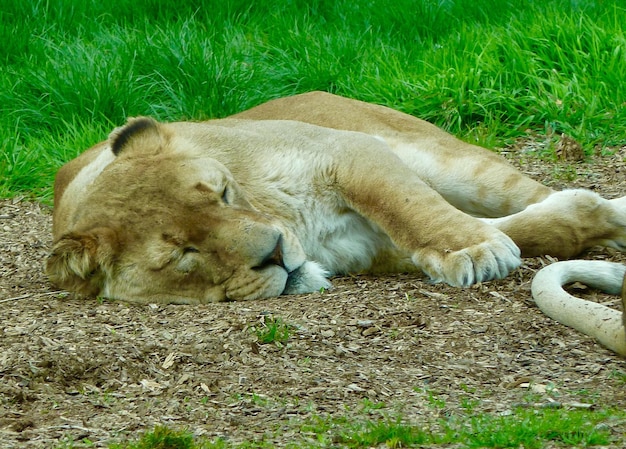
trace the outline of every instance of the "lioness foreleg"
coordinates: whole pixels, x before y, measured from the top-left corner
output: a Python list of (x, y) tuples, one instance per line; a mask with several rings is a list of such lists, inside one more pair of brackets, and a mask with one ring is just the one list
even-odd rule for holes
[(569, 258), (575, 256), (584, 250), (597, 245), (612, 247), (626, 252), (626, 197), (608, 201), (592, 191), (580, 189), (574, 189), (554, 193), (541, 202), (531, 205), (521, 212), (506, 217), (482, 220), (493, 225), (511, 237), (520, 248), (523, 256), (528, 257), (548, 254), (561, 258)]
[(466, 286), (479, 282), (504, 277), (521, 263), (519, 250), (511, 239), (496, 228), (460, 211), (451, 205), (438, 193), (421, 180), (418, 175), (392, 153), (381, 159), (381, 149), (373, 146), (372, 139), (368, 139), (351, 154), (345, 154), (341, 162), (335, 169), (337, 187), (351, 207), (381, 227), (397, 246), (409, 252), (415, 265), (437, 282), (445, 282), (454, 286)]

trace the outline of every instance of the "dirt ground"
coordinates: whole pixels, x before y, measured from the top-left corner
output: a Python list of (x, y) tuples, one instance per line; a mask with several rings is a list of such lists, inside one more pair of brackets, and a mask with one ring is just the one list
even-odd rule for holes
[[(626, 407), (626, 363), (590, 339), (547, 318), (536, 308), (530, 296), (530, 282), (536, 270), (552, 261), (548, 258), (529, 259), (506, 280), (486, 283), (466, 289), (455, 289), (403, 275), (381, 278), (359, 276), (334, 279), (334, 288), (328, 292), (258, 301), (197, 306), (139, 306), (94, 299), (73, 299), (48, 284), (41, 269), (50, 245), (51, 217), (49, 207), (18, 200), (0, 201), (0, 448), (51, 448), (72, 442), (78, 448), (88, 440), (97, 447), (137, 435), (159, 423), (190, 430), (199, 435), (236, 441), (265, 438), (279, 447), (293, 440), (296, 427), (288, 424), (316, 415), (365, 419), (401, 412), (410, 423), (434, 423), (439, 416), (465, 413), (468, 402), (479, 412), (506, 413), (519, 404), (531, 407)], [(541, 161), (527, 153), (525, 145), (508, 150), (507, 156), (527, 174), (557, 187), (583, 185), (611, 198), (626, 193), (626, 147), (613, 155), (578, 163)], [(286, 344), (260, 344), (255, 330), (274, 317), (292, 326)], [(625, 261), (625, 257), (611, 250), (592, 250), (585, 258)], [(619, 307), (617, 299), (581, 288), (576, 293)], [(626, 423), (617, 421), (606, 425), (619, 440), (626, 442)]]

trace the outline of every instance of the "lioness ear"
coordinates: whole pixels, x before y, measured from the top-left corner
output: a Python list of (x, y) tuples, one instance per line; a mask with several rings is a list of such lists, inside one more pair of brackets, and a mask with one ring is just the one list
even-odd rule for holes
[(111, 272), (114, 259), (116, 255), (118, 244), (116, 233), (109, 228), (97, 228), (88, 232), (82, 233), (71, 233), (64, 236), (54, 245), (51, 253), (48, 257), (46, 264), (46, 272), (51, 282), (60, 288), (85, 295), (97, 295), (103, 287), (106, 274)]
[(164, 140), (160, 128), (159, 123), (154, 119), (147, 117), (138, 117), (129, 119), (126, 125), (115, 129), (109, 136), (113, 153), (117, 156), (123, 151), (131, 151), (135, 148), (148, 149), (157, 149), (162, 145)]

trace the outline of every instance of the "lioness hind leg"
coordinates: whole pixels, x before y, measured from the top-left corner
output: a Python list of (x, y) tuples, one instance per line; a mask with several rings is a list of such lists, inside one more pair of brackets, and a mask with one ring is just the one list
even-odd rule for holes
[(561, 258), (569, 258), (578, 254), (584, 250), (597, 245), (612, 247), (622, 251), (626, 251), (626, 197), (613, 200), (607, 200), (588, 190), (576, 189), (556, 192), (541, 202), (531, 205), (521, 212), (502, 218), (483, 220), (509, 235), (522, 251), (522, 256), (529, 257), (548, 254)]
[(451, 204), (458, 209), (473, 216), (498, 218), (520, 212), (530, 205), (544, 200), (555, 191), (525, 175), (511, 165), (501, 156), (481, 147), (465, 143), (442, 132), (437, 139), (427, 139), (407, 133), (399, 137), (385, 139), (394, 153), (413, 170), (430, 186), (440, 194)]

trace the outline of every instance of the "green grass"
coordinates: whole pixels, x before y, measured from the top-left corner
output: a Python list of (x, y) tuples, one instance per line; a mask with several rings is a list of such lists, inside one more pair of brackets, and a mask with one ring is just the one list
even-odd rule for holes
[(263, 324), (257, 329), (254, 330), (260, 344), (269, 344), (273, 343), (280, 344), (285, 343), (289, 340), (293, 326), (286, 323), (280, 318), (266, 318)]
[(145, 433), (138, 441), (117, 445), (117, 444), (109, 446), (112, 449), (194, 449), (199, 447), (195, 441), (192, 434), (186, 431), (178, 431), (170, 429), (164, 426), (157, 426), (153, 431)]
[[(489, 414), (471, 414), (446, 418), (435, 427), (430, 425), (421, 426), (405, 422), (399, 418), (381, 418), (377, 420), (360, 420), (315, 416), (304, 421), (280, 423), (281, 432), (290, 431), (293, 436), (287, 447), (316, 449), (337, 448), (364, 449), (374, 447), (401, 448), (420, 447), (446, 447), (453, 444), (459, 444), (465, 448), (514, 448), (539, 449), (552, 442), (565, 447), (586, 447), (613, 444), (608, 425), (626, 419), (623, 411), (608, 411), (596, 412), (577, 410), (519, 409), (510, 415), (500, 416)], [(267, 448), (274, 447), (270, 436), (255, 440), (234, 443), (219, 439), (194, 438), (189, 431), (157, 426), (154, 430), (146, 433), (134, 441), (110, 445), (110, 449), (226, 449)]]
[(0, 0), (0, 145), (0, 197), (24, 195), (50, 200), (53, 175), (61, 164), (103, 138), (129, 116), (150, 115), (162, 120), (199, 119), (225, 116), (276, 97), (319, 89), (392, 106), (429, 120), (462, 137), (489, 146), (500, 145), (526, 132), (567, 132), (584, 143), (587, 149), (626, 143), (626, 84), (626, 9), (620, 0), (551, 0), (544, 2), (529, 0), (372, 0), (367, 2), (310, 0), (252, 2), (240, 0), (217, 2), (163, 2), (156, 0), (115, 0), (106, 3), (93, 0), (36, 0), (25, 2)]

